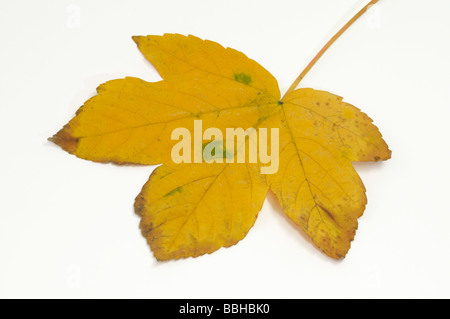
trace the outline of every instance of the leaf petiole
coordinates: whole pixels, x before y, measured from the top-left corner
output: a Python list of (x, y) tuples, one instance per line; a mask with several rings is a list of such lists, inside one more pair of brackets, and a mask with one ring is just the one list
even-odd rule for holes
[(318, 53), (311, 61), (302, 72), (296, 79), (289, 88), (286, 92), (284, 96), (295, 90), (301, 81), (303, 79), (316, 63), (338, 38), (356, 21), (373, 5), (377, 3), (380, 0), (372, 0), (364, 7), (351, 19), (332, 37)]

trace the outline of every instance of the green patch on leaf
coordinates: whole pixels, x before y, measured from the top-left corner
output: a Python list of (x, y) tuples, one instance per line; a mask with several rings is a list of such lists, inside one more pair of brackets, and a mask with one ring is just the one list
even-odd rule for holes
[(235, 77), (235, 80), (242, 83), (247, 85), (250, 84), (251, 80), (251, 76), (245, 73), (237, 73), (239, 74), (235, 74), (234, 79)]
[(202, 145), (202, 149), (203, 159), (206, 161), (210, 161), (218, 158), (222, 158), (224, 159), (229, 158), (233, 158), (233, 154), (229, 154), (224, 147), (223, 142), (224, 141), (219, 141), (215, 140), (210, 142), (205, 143)]
[(182, 186), (181, 186), (179, 187), (178, 187), (168, 193), (163, 196), (165, 197), (172, 196), (176, 194), (177, 193), (181, 193), (182, 191)]

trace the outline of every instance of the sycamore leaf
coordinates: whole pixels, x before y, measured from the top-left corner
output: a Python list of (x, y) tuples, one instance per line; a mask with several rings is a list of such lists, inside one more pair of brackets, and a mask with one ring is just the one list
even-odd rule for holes
[[(231, 49), (226, 49), (211, 41), (204, 41), (192, 36), (187, 37), (169, 34), (164, 36), (133, 37), (143, 51), (160, 73), (167, 80), (154, 83), (150, 83), (134, 78), (128, 78), (106, 82), (97, 88), (98, 95), (90, 99), (78, 110), (77, 114), (52, 140), (67, 151), (81, 158), (101, 162), (113, 162), (119, 164), (158, 164), (170, 161), (171, 150), (176, 142), (171, 140), (171, 133), (175, 128), (184, 127), (192, 130), (194, 119), (201, 120), (205, 129), (213, 125), (218, 128), (249, 127), (258, 122), (259, 118), (264, 117), (267, 110), (264, 106), (276, 103), (280, 96), (277, 82), (265, 69), (239, 52)], [(155, 55), (148, 55), (146, 51), (154, 49)], [(204, 52), (211, 52), (211, 56), (206, 57)], [(174, 76), (168, 72), (174, 68)], [(236, 123), (236, 116), (241, 119)]]
[(309, 89), (299, 89), (285, 96), (282, 106), (277, 113), (277, 121), (281, 124), (282, 130), (280, 134), (280, 170), (269, 178), (269, 183), (286, 213), (295, 223), (301, 226), (317, 246), (321, 248), (326, 254), (334, 258), (344, 257), (349, 249), (357, 227), (357, 218), (361, 216), (367, 203), (364, 186), (350, 161), (376, 161), (390, 159), (390, 152), (381, 135), (368, 116), (349, 104), (342, 102), (342, 98), (326, 92)]
[(155, 169), (148, 183), (144, 186), (135, 203), (135, 212), (142, 216), (141, 228), (157, 259), (164, 260), (190, 256), (196, 256), (213, 252), (222, 247), (227, 247), (235, 244), (244, 237), (253, 225), (265, 199), (268, 187), (264, 177), (260, 175), (257, 166), (242, 164), (203, 164), (169, 165), (165, 164)]
[[(275, 193), (287, 215), (300, 226), (319, 248), (332, 258), (343, 258), (348, 251), (357, 227), (357, 218), (362, 215), (366, 204), (365, 187), (352, 166), (351, 161), (376, 161), (390, 159), (390, 150), (370, 118), (357, 108), (344, 102), (341, 97), (326, 92), (309, 89), (293, 90), (281, 98), (277, 83), (273, 76), (261, 66), (238, 51), (192, 36), (167, 34), (163, 36), (143, 36), (133, 37), (140, 50), (159, 72), (164, 81), (150, 83), (134, 78), (114, 80), (101, 85), (97, 90), (98, 94), (83, 105), (72, 120), (50, 139), (65, 150), (83, 159), (120, 164), (159, 164), (136, 199), (135, 210), (141, 218), (141, 229), (158, 260), (174, 259), (211, 253), (222, 247), (234, 245), (245, 236), (254, 223), (268, 190)], [(214, 128), (224, 131), (228, 128), (275, 128), (279, 130), (279, 168), (274, 174), (262, 175), (260, 169), (262, 163), (212, 163), (174, 164), (170, 153), (177, 142), (171, 135), (174, 129), (182, 127), (194, 135), (197, 120), (202, 120), (203, 130)], [(237, 152), (226, 149), (218, 156), (237, 158)], [(251, 138), (247, 138), (243, 146), (248, 148)]]

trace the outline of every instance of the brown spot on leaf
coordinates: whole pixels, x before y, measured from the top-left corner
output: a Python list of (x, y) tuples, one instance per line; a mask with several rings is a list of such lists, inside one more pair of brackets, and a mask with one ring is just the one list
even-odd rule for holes
[(329, 210), (326, 209), (326, 208), (319, 204), (317, 204), (322, 210), (323, 211), (326, 213), (329, 218), (335, 222), (336, 222), (334, 217)]
[(51, 136), (48, 140), (56, 144), (66, 151), (73, 154), (76, 150), (78, 146), (79, 138), (73, 137), (72, 134), (72, 130), (68, 123), (57, 133), (52, 137)]

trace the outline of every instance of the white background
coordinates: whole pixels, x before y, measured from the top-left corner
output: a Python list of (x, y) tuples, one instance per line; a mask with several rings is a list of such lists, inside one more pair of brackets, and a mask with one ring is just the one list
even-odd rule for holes
[(46, 140), (64, 125), (84, 101), (94, 95), (96, 86), (110, 79), (134, 76), (149, 81), (159, 80), (158, 74), (138, 51), (130, 36), (175, 32), (199, 36), (242, 51), (270, 71), (278, 79), (282, 94), (320, 48), (366, 1), (349, 0), (233, 1), (192, 0), (188, 1), (47, 1), (2, 1), (0, 15), (0, 297), (118, 298), (391, 298), (450, 297), (449, 119), (450, 113), (450, 1), (383, 0), (342, 36), (302, 82), (301, 86), (326, 90), (344, 97), (346, 101), (359, 107), (373, 118), (393, 152), (393, 158), (385, 163), (357, 164), (357, 169), (366, 185), (369, 202), (351, 249), (344, 261), (334, 261), (322, 254), (284, 214), (272, 194), (268, 197), (256, 223), (245, 239), (235, 246), (199, 258), (157, 263), (138, 228), (139, 219), (133, 212), (134, 199), (154, 167), (121, 167), (88, 162), (66, 153)]

